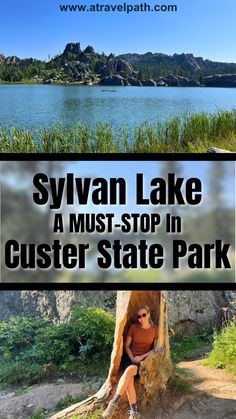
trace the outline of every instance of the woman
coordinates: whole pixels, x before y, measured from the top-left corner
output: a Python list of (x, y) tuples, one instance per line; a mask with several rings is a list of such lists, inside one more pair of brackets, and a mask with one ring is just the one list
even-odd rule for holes
[(130, 414), (129, 419), (137, 418), (138, 412), (136, 401), (136, 394), (134, 382), (134, 378), (138, 373), (138, 369), (142, 361), (153, 352), (153, 349), (156, 345), (158, 335), (157, 326), (153, 325), (150, 316), (150, 310), (146, 305), (138, 309), (136, 313), (137, 322), (131, 325), (128, 331), (125, 343), (125, 350), (128, 357), (125, 370), (119, 381), (116, 392), (113, 398), (109, 403), (108, 406), (103, 415), (104, 419), (111, 417), (117, 408), (119, 400), (126, 390), (126, 392), (130, 406)]

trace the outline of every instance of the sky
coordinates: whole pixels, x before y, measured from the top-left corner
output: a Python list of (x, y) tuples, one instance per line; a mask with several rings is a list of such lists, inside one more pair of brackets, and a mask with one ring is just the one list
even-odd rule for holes
[[(151, 180), (156, 177), (162, 177), (162, 170), (164, 163), (157, 161), (76, 161), (58, 163), (58, 170), (55, 178), (66, 177), (66, 173), (74, 173), (74, 177), (91, 178), (102, 177), (106, 179), (122, 177), (125, 179), (127, 187), (127, 197), (125, 206), (117, 205), (97, 206), (92, 204), (90, 193), (88, 205), (81, 206), (83, 212), (100, 212), (102, 207), (102, 212), (116, 212), (118, 215), (127, 210), (135, 212), (141, 211), (148, 212), (151, 207), (155, 207), (155, 205), (136, 205), (136, 173), (143, 173), (144, 177), (144, 198), (149, 198), (150, 191), (154, 188), (150, 186)], [(195, 177), (200, 179), (202, 184), (202, 195), (201, 206), (203, 210), (208, 210), (211, 206), (211, 196), (209, 193), (209, 178), (210, 172), (214, 164), (217, 165), (217, 161), (213, 162), (205, 161), (179, 161), (180, 173), (176, 175), (182, 177), (186, 180)], [(235, 161), (229, 161), (224, 165), (227, 169), (225, 181), (222, 185), (222, 198), (224, 198), (224, 206), (231, 208), (235, 206)], [(12, 187), (16, 186), (19, 190), (18, 175), (11, 169), (12, 164), (8, 162), (8, 171), (12, 172), (12, 176), (8, 176), (7, 183), (8, 181)], [(33, 191), (35, 192), (31, 176), (28, 175), (27, 181), (24, 183), (21, 179), (21, 189), (29, 188), (29, 180)], [(28, 162), (21, 162), (22, 168), (27, 166)], [(42, 166), (42, 172), (47, 174), (43, 165)], [(185, 187), (183, 184), (182, 190), (185, 194)], [(76, 199), (74, 205), (78, 205)]]
[[(162, 162), (154, 161), (129, 161), (121, 162), (123, 161), (113, 162), (105, 161), (87, 162), (80, 161), (78, 162), (74, 162), (66, 163), (64, 167), (65, 173), (67, 173), (71, 170), (77, 177), (101, 177), (101, 172), (104, 178), (109, 179), (112, 177), (124, 177), (127, 184), (127, 205), (131, 211), (143, 210), (147, 210), (148, 206), (135, 206), (136, 198), (136, 194), (135, 181), (137, 173), (144, 173), (144, 186), (145, 198), (148, 198), (151, 190), (153, 189), (150, 185), (151, 180), (156, 177), (162, 176)], [(210, 207), (211, 203), (211, 199), (209, 193), (209, 175), (213, 164), (217, 164), (219, 162), (197, 161), (179, 161), (180, 173), (176, 176), (184, 177), (185, 180), (196, 177), (200, 179), (202, 184), (202, 201), (200, 205), (206, 209)], [(227, 161), (227, 166), (228, 170), (222, 193), (222, 197), (224, 197), (224, 203), (226, 207), (233, 207), (235, 204), (235, 163)], [(113, 206), (113, 209), (123, 212), (122, 207)], [(108, 209), (112, 211), (112, 206)], [(102, 170), (106, 169), (103, 174)], [(93, 211), (95, 208), (93, 205)], [(185, 190), (183, 186), (183, 191)]]
[[(97, 52), (120, 54), (130, 52), (144, 53), (148, 51), (165, 53), (171, 55), (175, 53), (192, 53), (196, 56), (201, 56), (206, 59), (225, 62), (236, 62), (236, 51), (235, 47), (236, 33), (235, 19), (236, 15), (236, 0), (179, 0), (147, 1), (148, 4), (177, 4), (177, 12), (148, 13), (140, 12), (127, 14), (123, 12), (108, 13), (104, 12), (100, 13), (60, 12), (59, 5), (66, 4), (92, 4), (94, 0), (2, 0), (0, 16), (0, 52), (6, 56), (15, 55), (21, 58), (32, 57), (45, 60), (63, 51), (67, 42), (80, 42), (82, 49), (91, 44)], [(123, 0), (98, 0), (98, 4), (123, 4)], [(131, 5), (140, 4), (142, 0), (126, 0)]]

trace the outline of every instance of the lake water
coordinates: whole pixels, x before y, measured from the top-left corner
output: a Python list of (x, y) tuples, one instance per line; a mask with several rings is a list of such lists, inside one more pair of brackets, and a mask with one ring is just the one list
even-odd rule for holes
[(158, 119), (164, 119), (181, 114), (200, 112), (215, 112), (219, 110), (230, 110), (236, 107), (236, 89), (226, 88), (187, 88), (169, 87), (163, 88), (159, 87), (115, 87), (95, 86), (63, 86), (41, 85), (0, 85), (0, 125), (7, 126), (31, 127), (35, 128), (51, 126), (53, 123), (60, 122), (66, 126), (78, 122), (83, 122), (90, 126), (99, 121), (111, 123), (115, 128), (125, 125), (132, 128), (145, 121), (153, 123)]

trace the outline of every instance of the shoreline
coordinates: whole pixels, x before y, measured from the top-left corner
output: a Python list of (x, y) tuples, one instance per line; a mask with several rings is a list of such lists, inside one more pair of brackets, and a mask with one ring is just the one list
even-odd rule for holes
[(236, 109), (229, 111), (220, 111), (215, 114), (198, 113), (181, 117), (173, 117), (165, 121), (157, 120), (156, 124), (146, 123), (141, 124), (133, 129), (122, 129), (122, 126), (116, 130), (111, 124), (99, 122), (93, 128), (79, 121), (71, 126), (67, 127), (59, 123), (46, 128), (39, 129), (35, 128), (30, 129), (17, 127), (8, 127), (0, 126), (0, 151), (3, 153), (44, 153), (204, 153), (210, 148), (216, 148), (225, 150), (236, 153)]
[(109, 88), (131, 87), (148, 88), (179, 88), (183, 89), (192, 88), (196, 89), (200, 88), (200, 89), (204, 88), (211, 89), (215, 88), (218, 89), (235, 89), (236, 87), (236, 86), (208, 86), (204, 85), (192, 86), (158, 86), (136, 85), (138, 86), (130, 85), (108, 85), (97, 83), (89, 84), (91, 83), (75, 82), (65, 82), (67, 81), (60, 83), (50, 83), (29, 81), (13, 82), (4, 81), (0, 81), (0, 86), (3, 85), (30, 85), (51, 86), (55, 87), (60, 86), (66, 86), (70, 87), (74, 86), (99, 87), (109, 90)]

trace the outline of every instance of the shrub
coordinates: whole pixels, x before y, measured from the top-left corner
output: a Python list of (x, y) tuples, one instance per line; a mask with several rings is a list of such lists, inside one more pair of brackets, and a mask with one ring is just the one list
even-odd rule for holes
[(21, 383), (32, 384), (52, 374), (56, 371), (73, 371), (78, 368), (87, 374), (92, 366), (94, 373), (94, 364), (91, 364), (91, 360), (99, 362), (100, 374), (107, 365), (108, 357), (103, 356), (110, 353), (113, 341), (114, 323), (113, 316), (100, 309), (92, 308), (75, 310), (73, 316), (71, 323), (63, 323), (56, 325), (50, 323), (46, 320), (38, 320), (28, 316), (17, 316), (5, 322), (0, 323), (0, 383), (2, 386)]
[(44, 371), (43, 366), (37, 363), (29, 362), (29, 359), (25, 360), (20, 356), (18, 356), (13, 359), (9, 361), (1, 360), (0, 365), (0, 382), (1, 386), (11, 385), (15, 385), (21, 382), (32, 384), (37, 382), (41, 378), (44, 376)]
[(217, 331), (214, 335), (213, 350), (203, 364), (211, 366), (215, 368), (223, 368), (227, 369), (230, 373), (236, 374), (236, 321), (229, 321), (217, 334)]
[(73, 328), (69, 323), (63, 323), (58, 325), (49, 325), (44, 329), (39, 331), (36, 337), (35, 343), (33, 347), (33, 353), (37, 358), (39, 363), (48, 363), (53, 362), (54, 364), (59, 363), (59, 364), (66, 360), (71, 354), (76, 344), (76, 340)]
[(114, 317), (110, 314), (101, 309), (91, 307), (86, 309), (83, 308), (75, 309), (73, 313), (72, 323), (80, 346), (79, 355), (84, 359), (91, 358), (96, 361), (103, 356), (101, 355), (110, 353), (112, 346), (113, 341), (114, 329), (115, 324)]
[(6, 357), (10, 357), (14, 354), (18, 353), (26, 348), (30, 345), (34, 343), (36, 335), (41, 328), (43, 330), (47, 323), (45, 320), (41, 320), (35, 319), (30, 316), (16, 316), (11, 318), (7, 321), (0, 323), (0, 354)]

